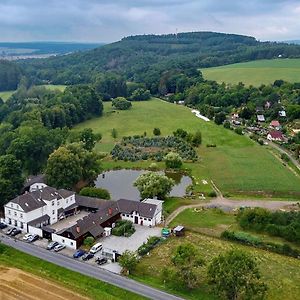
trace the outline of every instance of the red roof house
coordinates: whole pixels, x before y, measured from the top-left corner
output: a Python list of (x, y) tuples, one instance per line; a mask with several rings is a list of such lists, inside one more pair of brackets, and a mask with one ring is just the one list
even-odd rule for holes
[(275, 120), (271, 121), (270, 126), (270, 127), (274, 128), (279, 129), (281, 126), (279, 122), (280, 121)]
[(284, 138), (282, 132), (277, 130), (272, 130), (274, 131), (270, 131), (267, 136), (267, 139), (271, 141), (284, 141)]

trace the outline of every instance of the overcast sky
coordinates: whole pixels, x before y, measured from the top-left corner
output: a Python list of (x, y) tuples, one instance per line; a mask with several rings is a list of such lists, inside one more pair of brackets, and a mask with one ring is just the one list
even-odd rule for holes
[(0, 0), (0, 41), (71, 41), (94, 42), (109, 42), (118, 40), (125, 36), (139, 34), (148, 34), (175, 33), (177, 28), (179, 32), (194, 31), (213, 31), (242, 34), (254, 36), (260, 40), (281, 40), (300, 39), (300, 1), (291, 0), (164, 0), (58, 0)]

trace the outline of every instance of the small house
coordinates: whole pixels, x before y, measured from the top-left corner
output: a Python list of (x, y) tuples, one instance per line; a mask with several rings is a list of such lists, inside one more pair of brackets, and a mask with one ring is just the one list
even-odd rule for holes
[(260, 122), (265, 122), (265, 118), (264, 115), (257, 115), (257, 121)]
[(183, 236), (185, 231), (185, 228), (184, 227), (180, 225), (180, 226), (175, 227), (173, 230), (174, 234), (177, 236)]
[(276, 141), (283, 142), (284, 140), (284, 138), (282, 132), (277, 130), (272, 130), (274, 131), (270, 131), (267, 136), (267, 139), (271, 141)]
[(281, 128), (280, 122), (276, 120), (272, 120), (270, 124), (270, 128), (277, 129), (275, 130), (280, 130)]
[(283, 117), (284, 119), (286, 116), (286, 112), (283, 110), (282, 110), (278, 112), (279, 116), (279, 117)]

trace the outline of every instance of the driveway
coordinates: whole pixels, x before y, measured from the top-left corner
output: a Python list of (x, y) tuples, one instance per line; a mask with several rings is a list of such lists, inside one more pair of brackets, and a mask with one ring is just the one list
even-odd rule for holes
[(136, 229), (135, 233), (129, 237), (120, 237), (111, 235), (111, 236), (103, 238), (100, 242), (102, 243), (104, 248), (112, 249), (113, 250), (117, 250), (121, 255), (125, 250), (135, 251), (151, 236), (161, 236), (161, 228), (159, 227), (150, 228), (146, 226), (135, 225), (135, 229)]

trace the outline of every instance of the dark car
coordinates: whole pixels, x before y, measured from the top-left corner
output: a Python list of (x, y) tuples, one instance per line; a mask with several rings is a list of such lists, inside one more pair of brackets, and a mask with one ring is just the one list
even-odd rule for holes
[(31, 243), (39, 239), (39, 236), (36, 234), (34, 234), (30, 236), (27, 240), (27, 242)]
[(7, 229), (9, 230), (6, 232), (6, 235), (10, 235), (16, 230), (18, 229), (14, 227), (14, 228)]
[(97, 257), (95, 261), (97, 264), (102, 265), (106, 263), (107, 263), (107, 258), (103, 257)]
[(73, 258), (79, 258), (85, 254), (87, 252), (81, 249), (79, 249), (73, 254)]
[(47, 250), (51, 250), (54, 249), (58, 244), (59, 246), (59, 243), (55, 241), (53, 241), (49, 243), (47, 247)]
[(89, 260), (94, 257), (94, 254), (93, 254), (89, 252), (87, 253), (86, 253), (82, 256), (82, 260), (87, 261), (85, 260)]
[(12, 236), (15, 236), (21, 233), (22, 233), (22, 231), (18, 229), (15, 229), (15, 231), (14, 229), (10, 235)]
[(0, 229), (5, 229), (7, 226), (5, 223), (0, 222)]

